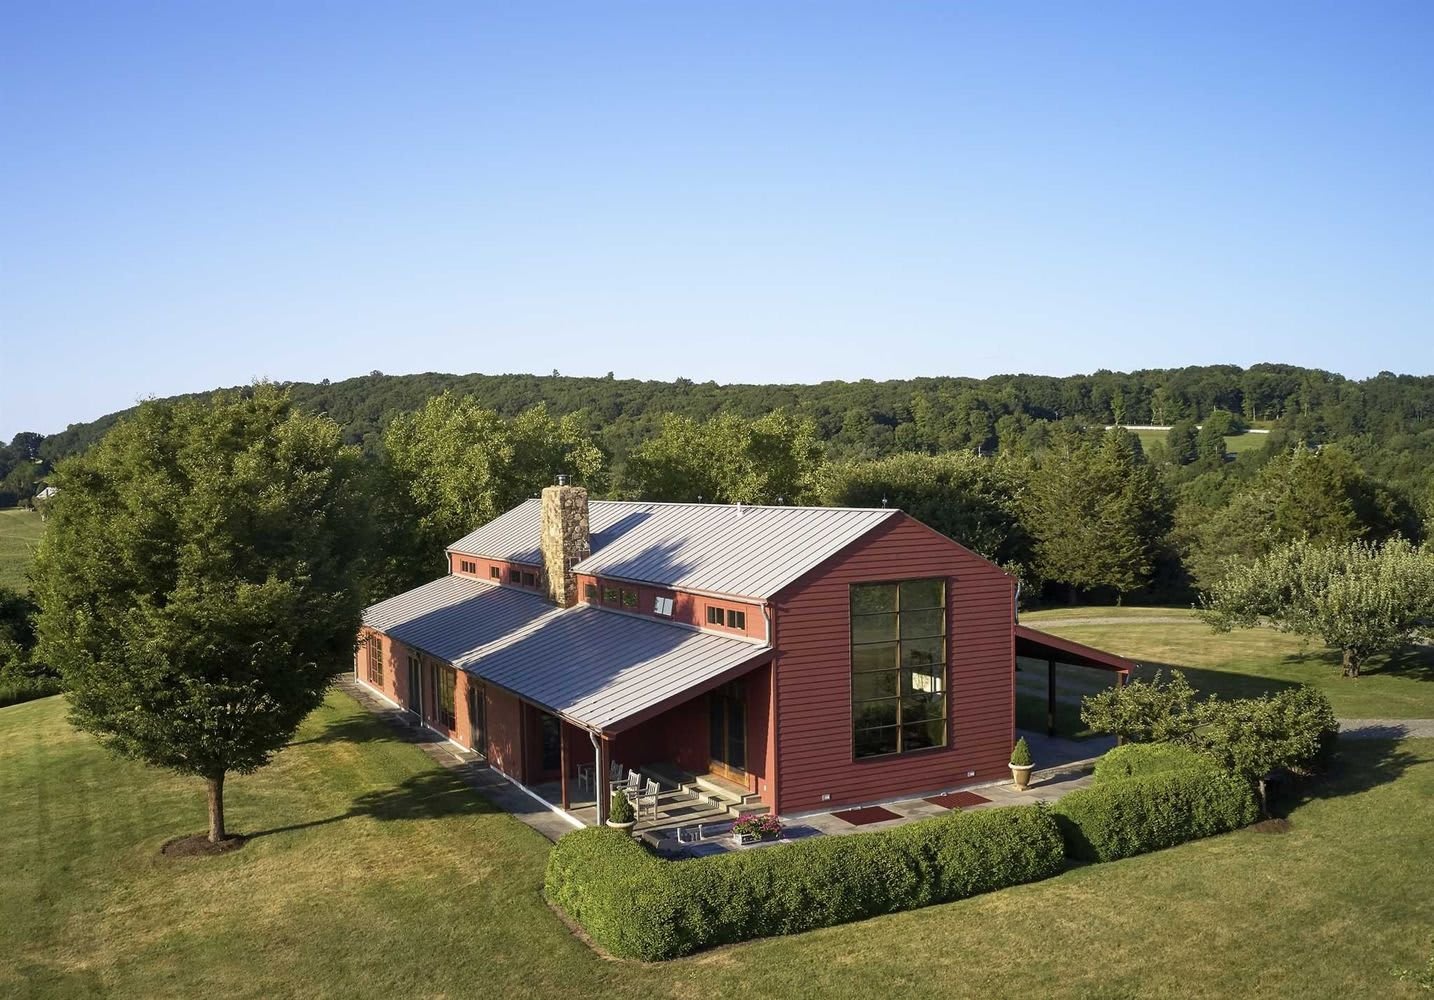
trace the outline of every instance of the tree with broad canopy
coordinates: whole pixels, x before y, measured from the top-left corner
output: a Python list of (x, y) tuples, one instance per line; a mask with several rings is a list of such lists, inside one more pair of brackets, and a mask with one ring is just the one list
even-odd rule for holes
[(38, 604), (39, 656), (61, 668), (69, 698), (71, 721), (115, 753), (203, 779), (207, 784), (210, 841), (225, 841), (223, 785), (227, 774), (252, 772), (268, 762), (321, 700), (333, 675), (351, 663), (363, 605), (353, 574), (363, 546), (357, 450), (343, 445), (335, 422), (292, 410), (287, 394), (267, 384), (204, 401), (145, 402), (86, 453), (61, 464), (54, 481), (60, 486), (37, 557), (34, 578)]
[(1377, 653), (1388, 652), (1426, 631), (1434, 618), (1434, 550), (1397, 537), (1381, 545), (1359, 541), (1341, 545), (1318, 545), (1302, 540), (1285, 545), (1245, 565), (1235, 565), (1203, 598), (1200, 616), (1218, 632), (1251, 627), (1266, 621), (1281, 631), (1321, 639), (1327, 646), (1341, 651), (1343, 676), (1358, 677), (1364, 662)]

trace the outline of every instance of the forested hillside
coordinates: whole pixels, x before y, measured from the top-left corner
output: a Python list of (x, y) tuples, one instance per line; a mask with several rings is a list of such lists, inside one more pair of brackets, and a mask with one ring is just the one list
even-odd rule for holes
[[(566, 472), (598, 495), (709, 502), (880, 504), (902, 507), (1006, 566), (1028, 582), (1027, 593), (1187, 600), (1230, 565), (1299, 538), (1335, 544), (1427, 535), (1434, 463), (1434, 377), (1383, 375), (1361, 381), (1290, 366), (1262, 365), (1247, 369), (1226, 366), (1054, 378), (1028, 375), (806, 385), (737, 385), (518, 375), (368, 375), (338, 383), (285, 385), (294, 407), (328, 416), (371, 458), (372, 587), (387, 594), (430, 576), (442, 546)], [(85, 450), (122, 414), (46, 437), (24, 433), (0, 452), (0, 506), (27, 500), (60, 458)], [(1173, 424), (1168, 431), (1105, 431), (1111, 425)]]
[[(1005, 375), (982, 379), (940, 377), (890, 381), (828, 382), (809, 385), (722, 385), (679, 379), (673, 382), (529, 375), (372, 374), (339, 382), (287, 384), (299, 407), (330, 415), (350, 440), (373, 451), (391, 418), (446, 390), (475, 397), (505, 417), (543, 401), (555, 415), (584, 410), (608, 454), (620, 458), (653, 432), (667, 413), (703, 418), (726, 409), (751, 418), (782, 407), (812, 418), (832, 457), (871, 458), (906, 451), (991, 450), (1031, 433), (1036, 424), (1065, 420), (1094, 424), (1172, 424), (1186, 417), (1198, 421), (1219, 408), (1255, 425), (1277, 427), (1309, 442), (1366, 437), (1389, 453), (1434, 448), (1434, 376), (1381, 375), (1357, 382), (1329, 372), (1266, 363), (1252, 367), (1212, 366), (1068, 376)], [(23, 449), (48, 462), (81, 450), (97, 439), (119, 415), (115, 414), (47, 436), (23, 435)], [(0, 455), (0, 479), (10, 472), (18, 455)], [(1389, 469), (1412, 474), (1414, 463), (1390, 462)]]

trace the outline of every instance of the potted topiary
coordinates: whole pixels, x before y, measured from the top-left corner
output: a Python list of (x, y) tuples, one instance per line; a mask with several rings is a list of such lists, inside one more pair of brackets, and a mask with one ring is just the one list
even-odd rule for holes
[(1009, 764), (1015, 788), (1019, 790), (1027, 790), (1030, 774), (1033, 768), (1033, 762), (1026, 739), (1022, 736), (1014, 746)]
[(609, 815), (605, 825), (613, 828), (630, 832), (634, 828), (636, 820), (632, 804), (621, 789), (613, 792), (610, 803)]

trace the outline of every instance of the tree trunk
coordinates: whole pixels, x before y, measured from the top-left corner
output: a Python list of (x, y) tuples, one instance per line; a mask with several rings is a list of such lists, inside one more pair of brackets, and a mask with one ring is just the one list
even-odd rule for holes
[(226, 838), (223, 798), (224, 774), (222, 773), (207, 780), (209, 827), (208, 841), (218, 844)]
[(1360, 660), (1356, 653), (1350, 649), (1344, 649), (1343, 653), (1342, 672), (1345, 677), (1358, 678), (1360, 675)]
[(1068, 584), (1067, 597), (1068, 605), (1075, 606), (1078, 601), (1077, 587), (1073, 584)]

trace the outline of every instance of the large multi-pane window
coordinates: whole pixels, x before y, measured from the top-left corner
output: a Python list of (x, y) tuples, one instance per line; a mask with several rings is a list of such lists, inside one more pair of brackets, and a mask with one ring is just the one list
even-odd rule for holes
[(946, 642), (947, 634), (945, 582), (937, 578), (888, 583), (854, 585), (850, 588), (853, 746), (856, 759), (944, 746), (947, 742)]
[(382, 688), (384, 684), (383, 662), (381, 640), (375, 635), (370, 635), (366, 643), (367, 661), (367, 680), (371, 685)]
[(434, 674), (436, 712), (436, 721), (449, 730), (456, 729), (455, 702), (455, 691), (456, 673), (454, 669), (435, 665)]

